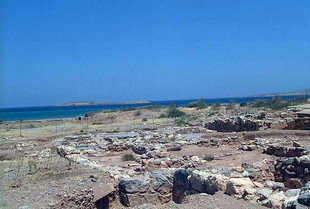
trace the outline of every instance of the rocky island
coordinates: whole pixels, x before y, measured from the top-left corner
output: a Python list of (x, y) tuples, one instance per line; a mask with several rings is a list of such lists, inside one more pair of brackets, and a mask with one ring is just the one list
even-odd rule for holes
[(88, 101), (70, 102), (58, 104), (54, 105), (56, 106), (86, 106), (103, 105), (116, 105), (139, 104), (149, 104), (150, 102), (146, 100), (134, 100), (136, 101), (122, 102), (100, 102)]

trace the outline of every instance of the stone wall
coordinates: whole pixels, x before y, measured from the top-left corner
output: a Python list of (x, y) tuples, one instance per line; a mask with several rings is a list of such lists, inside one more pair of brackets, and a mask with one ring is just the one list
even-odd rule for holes
[(297, 157), (281, 158), (277, 159), (276, 163), (275, 164), (275, 180), (277, 181), (284, 182), (285, 186), (292, 189), (295, 188), (300, 188), (304, 186), (309, 180), (310, 182), (310, 155), (303, 155), (305, 156)]
[(292, 147), (277, 145), (271, 145), (264, 149), (264, 153), (271, 155), (273, 155), (279, 157), (299, 157), (306, 154), (307, 151), (304, 148), (300, 147)]
[(310, 130), (310, 117), (307, 117), (303, 118), (297, 118), (294, 120), (288, 123), (288, 129), (306, 130)]
[(237, 118), (221, 119), (217, 119), (213, 121), (209, 122), (205, 124), (205, 127), (211, 130), (215, 130), (221, 132), (233, 132), (252, 131), (258, 131), (259, 129), (259, 124), (256, 122), (252, 120), (247, 119), (245, 120), (239, 117)]
[[(247, 177), (229, 177), (222, 174), (196, 170), (185, 169), (169, 170), (163, 169), (147, 173), (142, 177), (123, 178), (119, 183), (119, 188), (120, 200), (123, 205), (129, 207), (145, 204), (150, 204), (157, 205), (168, 202), (172, 200), (177, 203), (181, 203), (183, 198), (188, 195), (201, 193), (205, 193), (213, 195), (217, 192), (223, 192), (229, 195), (271, 208), (287, 209), (306, 208), (310, 206), (310, 183), (298, 186), (299, 189), (291, 189), (285, 185), (290, 186), (290, 184), (284, 184), (279, 182), (267, 181), (263, 184), (255, 181)], [(305, 174), (305, 168), (309, 166), (309, 158), (304, 156), (300, 158), (299, 165), (303, 166), (303, 171)], [(294, 157), (294, 164), (296, 159)]]
[(172, 176), (169, 172), (162, 170), (156, 170), (141, 177), (127, 178), (123, 178), (119, 183), (119, 187), (120, 201), (123, 205), (128, 207), (131, 206), (135, 206), (143, 204), (150, 203), (155, 205), (164, 203), (169, 202), (172, 198), (172, 191), (173, 187), (172, 180)]

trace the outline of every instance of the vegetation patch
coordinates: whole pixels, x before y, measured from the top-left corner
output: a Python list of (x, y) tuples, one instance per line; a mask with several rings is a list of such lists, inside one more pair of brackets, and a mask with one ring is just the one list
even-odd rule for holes
[(192, 108), (203, 109), (207, 107), (207, 104), (206, 104), (204, 99), (202, 98), (198, 100), (199, 101), (193, 102), (188, 104), (187, 107)]
[(210, 161), (214, 160), (214, 156), (209, 154), (203, 156), (203, 160)]
[(181, 119), (180, 120), (176, 120), (174, 121), (175, 125), (180, 126), (184, 126), (188, 125), (187, 122)]
[(166, 116), (172, 118), (181, 117), (186, 115), (186, 113), (178, 109), (178, 106), (175, 104), (174, 104), (168, 108)]
[(309, 100), (305, 97), (297, 97), (287, 100), (283, 100), (280, 96), (276, 96), (270, 100), (264, 99), (259, 99), (249, 103), (250, 106), (255, 107), (262, 107), (269, 108), (273, 110), (280, 110), (287, 107), (287, 106), (298, 105), (307, 103), (307, 100)]
[(137, 110), (134, 114), (135, 117), (138, 117), (142, 114), (140, 110)]
[(136, 161), (136, 158), (131, 154), (126, 154), (122, 156), (121, 160), (124, 161)]

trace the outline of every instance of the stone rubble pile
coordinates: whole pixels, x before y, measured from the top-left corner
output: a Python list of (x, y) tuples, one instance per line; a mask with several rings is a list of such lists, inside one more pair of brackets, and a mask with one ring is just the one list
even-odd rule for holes
[(277, 145), (270, 145), (263, 151), (267, 154), (273, 155), (279, 157), (299, 157), (306, 154), (307, 152), (308, 151), (304, 148), (300, 147), (292, 147)]
[(304, 155), (300, 157), (298, 157), (280, 158), (276, 160), (275, 169), (275, 180), (277, 181), (284, 182), (285, 186), (292, 189), (296, 188), (300, 188), (304, 186), (306, 182), (310, 181), (310, 155)]

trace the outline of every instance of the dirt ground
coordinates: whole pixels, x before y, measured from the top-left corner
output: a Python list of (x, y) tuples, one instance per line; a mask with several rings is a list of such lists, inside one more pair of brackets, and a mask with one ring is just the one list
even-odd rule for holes
[(189, 209), (187, 208), (196, 209), (249, 209), (259, 209), (266, 208), (261, 206), (255, 205), (252, 204), (243, 200), (239, 200), (226, 194), (218, 193), (214, 195), (200, 194), (192, 195), (185, 197), (181, 204), (176, 204), (172, 202), (168, 203), (165, 205), (161, 207), (156, 207), (159, 209)]

